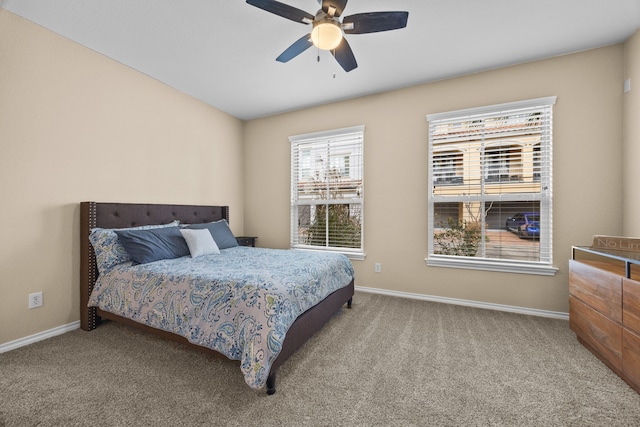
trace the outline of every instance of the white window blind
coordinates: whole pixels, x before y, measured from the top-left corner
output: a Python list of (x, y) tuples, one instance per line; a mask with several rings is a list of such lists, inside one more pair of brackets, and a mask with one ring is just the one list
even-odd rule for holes
[(364, 194), (363, 171), (363, 148), (364, 126), (355, 127), (289, 137), (291, 148), (291, 248), (338, 251), (354, 258), (363, 257), (363, 208)]
[(428, 115), (429, 131), (429, 160), (428, 265), (554, 275), (556, 270), (552, 265), (552, 108), (556, 100), (555, 96), (505, 104)]

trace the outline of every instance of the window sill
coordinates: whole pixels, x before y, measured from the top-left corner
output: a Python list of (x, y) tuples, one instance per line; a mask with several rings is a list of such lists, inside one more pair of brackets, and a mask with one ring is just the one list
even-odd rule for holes
[(366, 256), (364, 253), (360, 252), (343, 251), (335, 249), (320, 249), (304, 247), (292, 247), (291, 249), (304, 251), (329, 253), (338, 253), (342, 254), (346, 256), (352, 260), (365, 260)]
[(427, 266), (490, 271), (552, 276), (558, 271), (558, 268), (548, 265), (534, 262), (518, 261), (505, 261), (490, 259), (473, 259), (442, 255), (432, 255), (425, 259)]

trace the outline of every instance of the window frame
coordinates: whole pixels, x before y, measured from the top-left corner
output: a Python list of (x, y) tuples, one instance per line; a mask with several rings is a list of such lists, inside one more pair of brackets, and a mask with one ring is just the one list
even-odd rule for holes
[[(364, 244), (364, 125), (298, 135), (290, 136), (291, 150), (290, 166), (291, 170), (290, 205), (291, 209), (290, 218), (290, 248), (298, 250), (303, 250), (341, 253), (352, 259), (365, 260)], [(343, 138), (348, 137), (354, 135), (353, 139), (359, 151), (355, 156), (359, 157), (354, 163), (352, 157), (339, 154), (335, 157), (329, 156), (327, 163), (331, 169), (339, 170), (338, 179), (349, 177), (352, 171), (359, 174), (359, 185), (354, 196), (343, 200), (349, 201), (349, 209), (354, 205), (359, 206), (360, 229), (360, 248), (353, 248), (334, 246), (330, 246), (328, 240), (326, 246), (322, 246), (300, 243), (299, 224), (300, 206), (306, 206), (344, 204), (338, 202), (344, 199), (325, 199), (319, 198), (301, 203), (299, 196), (300, 173), (306, 169), (311, 170), (311, 166), (305, 164), (304, 159), (297, 154), (304, 150), (304, 145), (312, 145), (317, 146), (326, 142), (328, 149), (334, 142), (334, 146), (339, 146)]]
[[(428, 136), (428, 181), (429, 185), (428, 196), (428, 247), (425, 262), (429, 266), (543, 275), (554, 275), (559, 270), (553, 266), (552, 203), (553, 108), (557, 97), (547, 97), (433, 114), (425, 116), (429, 125)], [(541, 216), (545, 218), (541, 225), (540, 248), (544, 247), (544, 256), (538, 261), (530, 261), (457, 255), (434, 254), (435, 204), (439, 199), (434, 193), (436, 186), (434, 180), (434, 153), (448, 151), (450, 147), (434, 147), (434, 133), (437, 125), (450, 124), (455, 130), (457, 124), (481, 118), (481, 120), (492, 119), (496, 120), (514, 115), (516, 110), (537, 108), (547, 110), (548, 118), (542, 124), (542, 137), (539, 144), (546, 144), (547, 153), (541, 153), (546, 160), (543, 164), (539, 145), (538, 152), (533, 158), (533, 180), (540, 183), (540, 194), (530, 193), (529, 197), (540, 202)], [(496, 196), (481, 194), (474, 196), (454, 196), (451, 203), (464, 203), (466, 200), (477, 203), (495, 202)], [(484, 156), (480, 164), (485, 172), (481, 177), (483, 181), (488, 179), (493, 165), (486, 163)], [(498, 162), (507, 164), (517, 158), (510, 151), (504, 151)], [(488, 146), (482, 150), (493, 150), (496, 146)], [(484, 217), (481, 224), (486, 224)]]

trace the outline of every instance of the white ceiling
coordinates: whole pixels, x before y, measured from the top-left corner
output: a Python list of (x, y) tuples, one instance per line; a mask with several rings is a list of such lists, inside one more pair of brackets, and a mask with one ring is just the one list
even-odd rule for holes
[[(228, 113), (244, 120), (505, 66), (622, 42), (640, 29), (640, 0), (350, 0), (342, 16), (364, 12), (394, 10), (410, 11), (406, 29), (380, 33), (346, 36), (360, 66), (346, 74), (329, 53), (322, 51), (317, 62), (318, 49), (312, 48), (287, 63), (276, 62), (275, 58), (292, 43), (310, 31), (310, 27), (283, 18), (249, 5), (241, 0), (0, 0), (0, 6)], [(285, 3), (314, 14), (319, 8), (317, 0), (280, 0)]]

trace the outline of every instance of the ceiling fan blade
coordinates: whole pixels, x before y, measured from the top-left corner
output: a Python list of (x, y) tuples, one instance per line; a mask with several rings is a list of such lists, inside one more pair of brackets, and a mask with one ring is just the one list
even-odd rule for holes
[(313, 45), (313, 44), (310, 38), (310, 34), (307, 34), (299, 39), (295, 42), (277, 57), (276, 60), (284, 63), (289, 61), (303, 52)]
[(346, 39), (345, 40), (344, 36), (341, 42), (336, 49), (332, 51), (332, 53), (337, 61), (346, 72), (348, 72), (354, 69), (358, 66), (354, 55)]
[(293, 21), (308, 24), (314, 21), (314, 16), (302, 10), (274, 0), (246, 0), (246, 3)]
[(375, 12), (355, 14), (345, 17), (343, 20), (342, 26), (346, 34), (361, 34), (370, 33), (400, 29), (406, 27), (408, 18), (408, 12), (404, 11), (392, 12)]
[[(322, 10), (330, 16), (334, 17), (332, 16), (338, 17), (341, 15), (343, 11), (346, 6), (348, 0), (322, 0)], [(333, 15), (330, 14), (330, 10), (334, 10)]]

